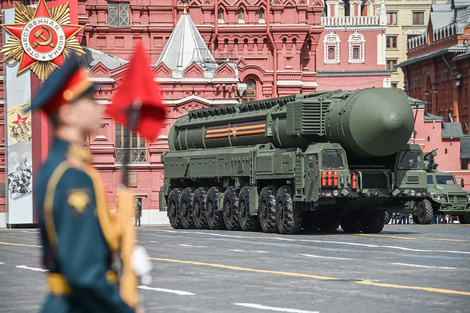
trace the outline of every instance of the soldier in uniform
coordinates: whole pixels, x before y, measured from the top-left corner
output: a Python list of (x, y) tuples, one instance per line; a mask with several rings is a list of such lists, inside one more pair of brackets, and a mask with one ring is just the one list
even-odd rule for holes
[(43, 165), (35, 185), (36, 201), (43, 245), (43, 262), (50, 271), (47, 278), (49, 293), (43, 308), (42, 312), (136, 312), (136, 308), (132, 308), (123, 300), (118, 279), (118, 268), (115, 264), (120, 263), (117, 257), (120, 247), (120, 229), (109, 209), (98, 173), (90, 166), (91, 156), (83, 147), (88, 134), (98, 129), (104, 108), (96, 103), (92, 95), (93, 87), (86, 72), (80, 67), (76, 58), (71, 57), (57, 70), (48, 79), (31, 103), (31, 110), (42, 109), (51, 120), (55, 128), (55, 139), (47, 160)]

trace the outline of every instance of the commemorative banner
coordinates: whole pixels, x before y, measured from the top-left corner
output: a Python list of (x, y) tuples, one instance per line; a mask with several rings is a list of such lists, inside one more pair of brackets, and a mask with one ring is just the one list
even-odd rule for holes
[[(79, 55), (85, 53), (77, 40), (76, 35), (84, 26), (69, 24), (71, 20), (69, 2), (64, 0), (46, 3), (45, 0), (40, 0), (36, 6), (28, 6), (18, 3), (15, 8), (4, 10), (2, 18), (3, 41), (2, 48), (0, 52), (4, 66), (4, 83), (5, 141), (6, 145), (5, 158), (6, 166), (5, 170), (6, 212), (6, 223), (9, 225), (34, 223), (33, 212), (33, 162), (41, 163), (41, 152), (33, 157), (34, 128), (43, 126), (34, 124), (35, 118), (28, 109), (31, 98), (31, 92), (39, 87), (40, 82), (44, 82), (53, 71), (62, 65), (65, 59), (73, 53)], [(77, 14), (78, 2), (72, 0), (73, 5), (77, 7), (73, 8)], [(48, 135), (38, 131), (43, 137)], [(40, 145), (42, 138), (37, 138)], [(38, 121), (42, 123), (40, 115)]]

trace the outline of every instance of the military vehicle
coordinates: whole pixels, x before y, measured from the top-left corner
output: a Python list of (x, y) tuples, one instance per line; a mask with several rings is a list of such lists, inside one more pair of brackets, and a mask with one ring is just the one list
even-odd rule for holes
[(466, 224), (470, 224), (470, 192), (463, 189), (464, 186), (459, 186), (455, 177), (452, 173), (436, 171), (427, 172), (427, 195), (425, 199), (420, 202), (413, 215), (414, 222), (420, 224), (430, 224), (432, 221), (433, 214), (448, 214), (454, 216), (458, 216), (461, 223)]
[(418, 201), (414, 199), (408, 202), (401, 208), (395, 208), (395, 210), (390, 210), (386, 212), (384, 223), (388, 224), (394, 212), (402, 214), (412, 214), (413, 220), (416, 224), (431, 224), (434, 214), (448, 214), (454, 216), (458, 216), (461, 223), (466, 224), (470, 224), (470, 192), (463, 189), (464, 185), (463, 178), (461, 181), (461, 186), (458, 185), (455, 177), (452, 173), (436, 171), (438, 164), (434, 161), (437, 154), (437, 149), (424, 153), (424, 168), (427, 172), (427, 194), (424, 200)]
[(402, 206), (411, 200), (420, 201), (426, 196), (426, 173), (423, 168), (423, 153), (418, 145), (407, 144), (414, 127), (413, 113), (404, 92), (398, 89), (370, 88), (353, 91), (335, 91), (304, 95), (296, 95), (224, 106), (194, 110), (176, 121), (170, 131), (168, 140), (170, 149), (162, 154), (164, 169), (164, 184), (160, 191), (160, 210), (167, 210), (170, 223), (173, 228), (203, 228), (254, 231), (261, 228), (264, 232), (297, 233), (304, 227), (332, 231), (339, 227), (348, 232), (378, 233), (383, 230), (385, 210)]

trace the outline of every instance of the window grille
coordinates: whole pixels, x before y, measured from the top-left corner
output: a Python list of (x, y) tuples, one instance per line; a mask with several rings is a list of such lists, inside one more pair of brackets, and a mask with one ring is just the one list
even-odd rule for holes
[(129, 157), (130, 163), (147, 163), (147, 144), (145, 139), (140, 137), (138, 133), (134, 131), (129, 131), (123, 127), (121, 123), (115, 123), (115, 153), (116, 163), (122, 163), (124, 157), (124, 153), (129, 152)]
[(108, 5), (108, 24), (112, 26), (129, 26), (129, 3), (125, 2), (109, 2)]

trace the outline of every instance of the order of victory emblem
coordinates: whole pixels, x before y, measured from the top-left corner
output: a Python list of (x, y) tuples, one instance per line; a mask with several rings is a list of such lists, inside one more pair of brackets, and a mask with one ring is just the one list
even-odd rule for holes
[(29, 7), (22, 4), (17, 4), (15, 12), (15, 24), (1, 26), (11, 35), (3, 48), (0, 52), (5, 54), (3, 61), (10, 65), (19, 62), (18, 75), (30, 68), (38, 77), (43, 83), (52, 71), (64, 62), (64, 58), (66, 58), (73, 53), (80, 55), (85, 53), (77, 40), (75, 36), (84, 26), (74, 25), (70, 25), (70, 12), (68, 3), (64, 5), (57, 6), (49, 9), (44, 0), (41, 0), (36, 8)]

